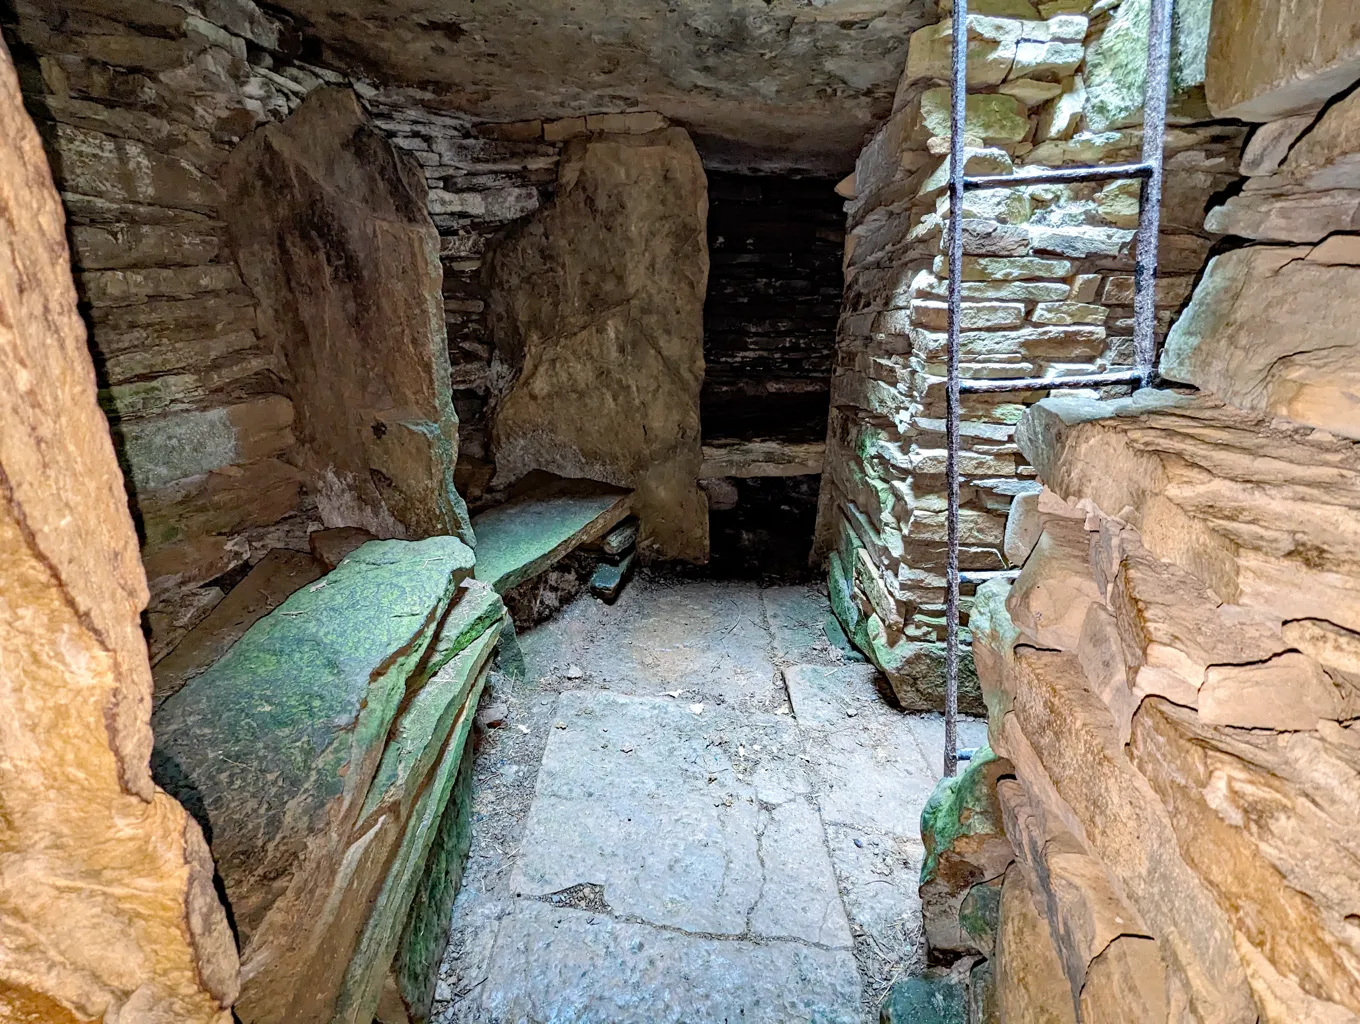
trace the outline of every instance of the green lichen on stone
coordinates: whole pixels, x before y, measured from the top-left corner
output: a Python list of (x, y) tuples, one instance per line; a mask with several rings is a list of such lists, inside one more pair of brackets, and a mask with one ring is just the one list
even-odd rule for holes
[(902, 979), (893, 984), (880, 1008), (880, 1024), (968, 1024), (967, 985), (961, 979), (948, 974), (937, 974)]
[(991, 956), (999, 926), (1001, 891), (1000, 878), (989, 882), (973, 886), (961, 903), (959, 917), (961, 930), (987, 955)]
[(421, 792), (345, 976), (332, 1024), (370, 1024), (380, 999), (383, 981), (394, 961), (443, 813), (449, 803), (486, 674), (484, 669), (499, 636), (499, 630), (491, 630), (461, 653), (443, 671), (451, 676), (472, 681), (437, 768)]
[(840, 553), (833, 551), (828, 555), (828, 583), (829, 599), (833, 612), (849, 637), (854, 640), (856, 630), (860, 628), (863, 616), (853, 599), (852, 584), (844, 570)]
[(622, 518), (623, 491), (605, 491), (593, 493), (566, 493), (502, 505), (478, 516), (473, 525), (478, 539), (476, 578), (491, 585), (501, 594), (539, 573), (575, 547), (591, 526), (618, 506)]
[(450, 799), (445, 809), (406, 923), (392, 971), (409, 1016), (415, 1024), (424, 1024), (430, 1017), (440, 965), (449, 938), (453, 906), (460, 887), (471, 841), (473, 759), (472, 741), (469, 735)]
[(437, 637), (431, 645), (427, 660), (420, 670), (421, 679), (429, 679), (504, 616), (505, 606), (499, 595), (488, 585), (478, 580), (464, 580), (457, 593), (456, 601), (441, 625)]
[(157, 487), (176, 480), (209, 472), (236, 462), (238, 447), (237, 432), (225, 407), (211, 410), (182, 412), (120, 424), (116, 431), (122, 441), (118, 448), (121, 467), (138, 490)]
[(498, 672), (514, 680), (524, 680), (527, 676), (527, 664), (511, 618), (507, 613), (503, 620), (500, 636), (496, 652), (496, 668)]
[(921, 833), (926, 855), (923, 861), (920, 878), (923, 885), (934, 878), (943, 852), (949, 848), (962, 836), (986, 833), (1001, 834), (1003, 830), (995, 795), (995, 781), (988, 767), (1000, 760), (987, 745), (976, 751), (966, 770), (954, 778), (944, 778), (937, 785), (921, 813)]
[[(443, 747), (453, 722), (465, 707), (476, 673), (470, 670), (474, 661), (458, 664), (456, 655), (472, 646), (488, 651), (499, 638), (499, 619), (504, 610), (499, 598), (486, 588), (494, 602), (488, 602), (479, 593), (465, 594), (464, 601), (480, 606), (489, 604), (490, 617), (474, 608), (464, 617), (480, 619), (483, 627), (449, 657), (408, 700), (392, 730), (360, 817), (361, 824), (387, 805), (397, 805), (403, 818), (415, 793), (410, 781), (424, 780)], [(457, 630), (460, 623), (452, 623), (452, 629)]]
[(361, 547), (325, 578), (294, 593), (275, 611), (256, 622), (220, 660), (169, 699), (154, 716), (156, 780), (186, 805), (205, 827), (244, 944), (270, 905), (279, 880), (288, 878), (301, 861), (308, 838), (327, 833), (357, 813), (407, 690), (407, 679), (421, 661), (458, 583), (472, 572), (473, 552), (455, 538), (438, 537), (418, 542), (376, 541)]
[[(1097, 133), (1141, 123), (1148, 64), (1147, 44), (1150, 0), (1124, 0), (1100, 39), (1087, 54), (1085, 81), (1087, 92), (1086, 115), (1089, 129)], [(1173, 15), (1173, 38), (1169, 98), (1173, 104), (1204, 83), (1212, 0), (1181, 0), (1175, 4)]]

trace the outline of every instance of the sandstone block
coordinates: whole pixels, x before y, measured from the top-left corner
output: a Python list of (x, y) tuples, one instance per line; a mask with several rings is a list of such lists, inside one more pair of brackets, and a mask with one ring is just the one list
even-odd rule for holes
[(213, 864), (199, 826), (149, 777), (151, 674), (139, 619), (149, 594), (106, 419), (96, 403), (96, 381), (72, 283), (63, 212), (37, 132), (26, 113), (7, 49), (0, 48), (0, 220), (6, 225), (0, 243), (0, 433), (0, 560), (5, 566), (0, 595), (0, 694), (6, 711), (0, 719), (0, 849), (5, 923), (0, 941), (0, 996), (8, 1019), (66, 1024), (92, 1020), (134, 1019), (229, 1024), (238, 988), (238, 962), (226, 916), (213, 890)]
[(1341, 721), (1360, 716), (1360, 691), (1349, 685), (1338, 686), (1313, 659), (1297, 652), (1285, 652), (1259, 664), (1209, 666), (1197, 705), (1204, 724), (1286, 730), (1307, 730), (1315, 727), (1319, 719)]
[(1102, 597), (1091, 576), (1089, 565), (1089, 535), (1080, 522), (1049, 518), (1008, 597), (1007, 609), (1016, 627), (1036, 645), (1065, 651), (1076, 651), (1089, 605)]
[(1312, 125), (1315, 119), (1313, 115), (1305, 114), (1270, 121), (1260, 126), (1252, 135), (1243, 152), (1240, 165), (1241, 173), (1248, 176), (1260, 176), (1273, 174), (1284, 161), (1290, 149), (1304, 131)]
[[(1170, 971), (1169, 986), (1185, 991), (1193, 1013), (1205, 1020), (1251, 1022), (1256, 1012), (1233, 944), (1232, 927), (1199, 875), (1170, 844), (1148, 842), (1146, 837), (1171, 834), (1175, 829), (1157, 795), (1123, 757), (1108, 709), (1086, 686), (1078, 660), (1072, 655), (1021, 649), (1012, 660), (1014, 683), (1013, 718), (1042, 764), (1039, 770), (1080, 823), (1078, 836), (1099, 859), (1155, 937)], [(1019, 765), (1019, 779), (1031, 786), (1033, 773)], [(997, 752), (1009, 757), (1011, 745), (1002, 741)]]
[[(965, 104), (965, 135), (971, 146), (985, 146), (1018, 142), (1028, 135), (1030, 127), (1024, 105), (1013, 97), (999, 94), (969, 94)], [(951, 90), (947, 88), (936, 88), (925, 91), (920, 98), (921, 127), (933, 138), (949, 139), (951, 129)]]
[[(1100, 132), (1140, 123), (1148, 66), (1147, 42), (1150, 0), (1127, 0), (1117, 10), (1098, 43), (1093, 46), (1086, 59), (1087, 121), (1091, 131)], [(1184, 0), (1174, 8), (1169, 102), (1172, 106), (1205, 81), (1205, 64), (1209, 41), (1212, 0)]]
[(1204, 226), (1210, 231), (1268, 242), (1304, 243), (1321, 241), (1333, 232), (1360, 229), (1360, 190), (1332, 190), (1322, 191), (1281, 189), (1242, 192), (1210, 210)]
[[(969, 87), (997, 85), (1005, 81), (1012, 67), (1021, 35), (1021, 23), (1012, 19), (970, 15), (968, 19), (968, 83)], [(952, 19), (946, 18), (938, 23), (918, 30), (911, 35), (904, 81), (930, 80), (951, 81), (952, 33)]]
[[(1339, 826), (1326, 819), (1341, 808), (1324, 791), (1335, 785), (1355, 785), (1356, 759), (1307, 732), (1281, 744), (1268, 734), (1210, 727), (1190, 711), (1153, 699), (1135, 717), (1129, 756), (1182, 825), (1174, 831), (1183, 856), (1205, 882), (1246, 943), (1255, 948), (1284, 976), (1310, 995), (1360, 1013), (1360, 956), (1344, 938), (1335, 898), (1348, 889), (1347, 905), (1354, 906), (1355, 868), (1338, 844)], [(1310, 769), (1303, 768), (1308, 758), (1317, 758)]]
[(155, 488), (232, 465), (275, 456), (293, 445), (293, 404), (287, 399), (276, 395), (221, 408), (177, 413), (122, 424), (124, 469), (139, 490)]
[(1215, 117), (1234, 117), (1249, 121), (1264, 121), (1317, 110), (1327, 100), (1360, 79), (1360, 29), (1350, 0), (1222, 0), (1214, 6), (1207, 62), (1206, 96)]
[(1158, 949), (1136, 911), (1122, 899), (1103, 866), (1072, 833), (1051, 828), (1037, 818), (1021, 785), (1011, 778), (998, 783), (997, 792), (1007, 835), (1038, 897), (1075, 1004), (1082, 1004), (1084, 1021), (1165, 1022), (1168, 1010), (1165, 971)]
[(995, 972), (1000, 1015), (1005, 1024), (1075, 1024), (1077, 1018), (1068, 983), (1052, 939), (1048, 923), (1042, 913), (1022, 868), (1017, 865), (1008, 870), (1003, 886)]
[[(1032, 408), (1017, 426), (1017, 443), (1048, 485), (1062, 497), (1091, 500), (1106, 516), (1119, 516), (1137, 527), (1149, 552), (1198, 578), (1221, 601), (1243, 604), (1277, 619), (1323, 618), (1353, 630), (1360, 630), (1360, 592), (1353, 575), (1355, 517), (1351, 509), (1355, 453), (1353, 443), (1270, 419), (1245, 419), (1242, 413), (1208, 398), (1141, 392), (1129, 399), (1099, 404), (1076, 398), (1045, 399)], [(1301, 542), (1326, 552), (1325, 568), (1304, 552)], [(1129, 432), (1136, 423), (1153, 428), (1135, 439)]]
[(1009, 79), (1036, 78), (1061, 79), (1072, 74), (1086, 57), (1083, 45), (1089, 19), (1079, 14), (1064, 14), (1045, 21), (1029, 21), (1024, 23), (1013, 64), (1008, 74)]
[(1077, 325), (1104, 325), (1109, 313), (1108, 307), (1089, 303), (1077, 302), (1060, 302), (1056, 303), (1038, 303), (1030, 319), (1039, 324), (1064, 326)]
[(633, 512), (642, 522), (641, 555), (704, 561), (708, 550), (706, 505), (696, 482), (702, 465), (698, 400), (703, 371), (702, 314), (707, 275), (705, 179), (696, 150), (682, 129), (641, 136), (595, 136), (569, 147), (563, 158), (557, 197), (495, 251), (490, 327), (501, 358), (514, 374), (496, 409), (491, 435), (499, 474), (510, 481), (536, 469), (635, 489)]
[[(1246, 410), (1282, 416), (1348, 437), (1360, 437), (1360, 369), (1353, 323), (1357, 313), (1348, 299), (1359, 294), (1360, 268), (1320, 265), (1306, 261), (1307, 249), (1255, 247), (1227, 253), (1212, 260), (1192, 301), (1169, 335), (1161, 362), (1161, 372), (1170, 379), (1192, 383)], [(1319, 306), (1315, 296), (1330, 295), (1334, 300)]]
[[(1005, 282), (1065, 278), (1073, 274), (1073, 265), (1067, 260), (1030, 257), (1007, 258), (999, 257), (964, 257), (964, 281), (990, 281)], [(948, 280), (948, 261), (943, 257), (936, 257), (933, 268), (934, 275), (942, 280)]]

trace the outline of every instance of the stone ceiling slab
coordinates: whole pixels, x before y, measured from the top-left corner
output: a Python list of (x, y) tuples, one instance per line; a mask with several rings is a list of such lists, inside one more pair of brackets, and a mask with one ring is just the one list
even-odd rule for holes
[(646, 0), (625, 4), (594, 0), (283, 0), (277, 7), (293, 16), (310, 56), (368, 75), (380, 84), (426, 90), (440, 105), (499, 121), (629, 110), (656, 110), (688, 128), (711, 163), (740, 167), (769, 162), (824, 171), (850, 169), (866, 130), (889, 114), (911, 31), (938, 18), (933, 0)]

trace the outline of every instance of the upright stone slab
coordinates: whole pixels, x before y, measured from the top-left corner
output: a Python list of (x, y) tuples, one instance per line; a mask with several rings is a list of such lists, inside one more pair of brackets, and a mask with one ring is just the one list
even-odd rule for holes
[(490, 326), (500, 358), (514, 375), (498, 401), (491, 438), (500, 477), (511, 482), (538, 468), (565, 477), (588, 478), (636, 490), (634, 511), (643, 523), (639, 550), (645, 556), (704, 562), (708, 557), (707, 506), (697, 484), (702, 463), (698, 395), (703, 376), (703, 307), (708, 266), (706, 236), (707, 182), (696, 150), (683, 130), (673, 129), (639, 136), (595, 136), (570, 142), (561, 159), (557, 197), (495, 249), (491, 264)]
[(63, 210), (6, 49), (0, 44), (0, 336), (0, 670), (0, 1008), (4, 1020), (60, 1024), (104, 1020), (229, 1024), (238, 986), (237, 957), (224, 913), (213, 891), (213, 865), (199, 828), (149, 777), (151, 674), (138, 619), (149, 593), (106, 420), (97, 405), (95, 376), (72, 284)]
[(440, 534), (471, 536), (466, 510), (452, 482), (457, 455), (457, 419), (453, 408), (437, 234), (427, 211), (426, 184), (418, 169), (372, 126), (352, 90), (316, 89), (285, 122), (261, 127), (235, 150), (223, 176), (229, 199), (224, 208), (244, 276), (260, 303), (260, 328), (287, 360), (297, 412), (296, 430), (305, 452), (322, 519), (328, 527), (359, 526), (381, 537), (421, 537)]
[[(424, 661), (461, 581), (472, 575), (473, 553), (455, 538), (439, 537), (420, 542), (378, 541), (355, 551), (323, 580), (302, 589), (251, 628), (222, 659), (167, 701), (156, 714), (155, 775), (204, 824), (235, 923), (246, 981), (237, 1010), (245, 1024), (330, 1022), (342, 976), (389, 858), (381, 853), (400, 842), (411, 800), (396, 780), (424, 778), (415, 761), (432, 757), (425, 745), (401, 743), (408, 716), (388, 741), (411, 684), (424, 681)], [(376, 778), (380, 799), (369, 796)]]

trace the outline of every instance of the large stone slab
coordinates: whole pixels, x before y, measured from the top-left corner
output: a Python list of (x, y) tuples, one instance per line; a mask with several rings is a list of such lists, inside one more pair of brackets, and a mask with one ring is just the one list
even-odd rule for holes
[[(371, 785), (380, 772), (390, 731), (427, 649), (435, 639), (460, 582), (472, 575), (473, 553), (455, 538), (439, 537), (419, 542), (375, 541), (354, 552), (327, 578), (299, 591), (255, 625), (216, 663), (163, 704), (156, 715), (156, 776), (206, 824), (219, 874), (231, 906), (248, 982), (237, 1011), (247, 1022), (330, 1020), (343, 974), (367, 915), (367, 897), (384, 875), (382, 851), (400, 839), (405, 824), (402, 813), (363, 814)], [(418, 785), (424, 775), (409, 770), (398, 773)]]
[(697, 483), (702, 462), (698, 402), (703, 373), (702, 316), (708, 265), (706, 238), (707, 183), (696, 151), (682, 129), (637, 136), (596, 136), (572, 141), (563, 153), (556, 199), (517, 229), (496, 248), (491, 264), (490, 329), (501, 359), (513, 375), (496, 405), (491, 439), (500, 478), (511, 482), (538, 468), (565, 477), (594, 479), (635, 490), (634, 511), (643, 523), (639, 549), (643, 556), (705, 561), (708, 553), (706, 503)]
[(493, 1017), (516, 1020), (609, 1021), (619, 1024), (687, 1024), (694, 1021), (739, 1020), (753, 1024), (782, 1024), (808, 1019), (831, 1024), (860, 1024), (860, 981), (853, 956), (846, 950), (825, 950), (799, 943), (720, 940), (618, 920), (590, 911), (552, 907), (547, 902), (518, 900), (500, 925), (495, 955), (485, 984), (479, 987), (480, 1002)]
[[(453, 795), (471, 731), (477, 703), (486, 679), (485, 670), (499, 637), (499, 623), (492, 624), (434, 674), (403, 710), (373, 782), (360, 824), (389, 815), (405, 826), (348, 966), (336, 1003), (334, 1024), (371, 1024), (387, 977), (403, 940), (412, 904), (425, 878), (428, 858)], [(412, 974), (406, 983), (433, 994), (432, 962), (426, 962), (424, 979)], [(481, 601), (503, 612), (499, 601), (487, 590)]]
[(1246, 410), (1282, 416), (1352, 438), (1360, 438), (1360, 346), (1352, 327), (1360, 310), (1360, 266), (1330, 265), (1308, 259), (1309, 249), (1286, 247), (1252, 247), (1228, 252), (1212, 260), (1184, 315), (1172, 326), (1159, 368), (1169, 379), (1190, 383)]
[(1218, 0), (1214, 5), (1207, 62), (1206, 95), (1214, 116), (1262, 122), (1315, 110), (1360, 78), (1360, 21), (1350, 0)]
[(106, 420), (96, 401), (96, 382), (71, 277), (63, 213), (37, 133), (25, 110), (7, 50), (0, 48), (0, 219), (6, 226), (0, 237), (0, 413), (0, 549), (5, 581), (0, 588), (0, 748), (0, 860), (0, 906), (0, 1014), (9, 1019), (67, 1024), (98, 1019), (229, 1024), (238, 987), (237, 956), (225, 915), (213, 889), (213, 865), (201, 832), (179, 804), (154, 785), (149, 774), (151, 675), (138, 618), (149, 593)]
[(359, 526), (383, 538), (459, 534), (470, 540), (467, 512), (452, 483), (457, 456), (457, 418), (453, 408), (437, 234), (428, 214), (424, 176), (370, 123), (353, 91), (322, 87), (314, 91), (284, 123), (265, 125), (235, 149), (225, 171), (225, 212), (244, 277), (259, 301), (261, 332), (286, 358), (298, 415), (297, 428), (325, 526)]
[(540, 774), (511, 886), (519, 895), (544, 897), (585, 884), (602, 885), (602, 899), (615, 913), (656, 925), (716, 935), (794, 938), (825, 945), (849, 946), (849, 932), (815, 811), (793, 794), (802, 788), (791, 769), (771, 762), (758, 785), (748, 780), (765, 755), (754, 748), (792, 743), (794, 728), (789, 721), (762, 715), (744, 723), (729, 713), (667, 698), (629, 698), (606, 693), (570, 692), (560, 699)]
[(575, 548), (598, 540), (630, 513), (630, 494), (620, 489), (587, 481), (563, 480), (541, 486), (477, 516), (472, 524), (478, 541), (476, 576), (502, 594), (548, 568)]

